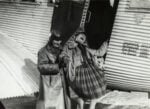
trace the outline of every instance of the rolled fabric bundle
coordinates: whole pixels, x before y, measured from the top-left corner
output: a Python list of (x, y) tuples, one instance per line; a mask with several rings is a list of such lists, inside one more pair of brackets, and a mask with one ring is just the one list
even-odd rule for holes
[(86, 54), (85, 48), (82, 48), (84, 49), (80, 49), (82, 50), (82, 54), (83, 60), (82, 64), (76, 67), (75, 70), (75, 79), (71, 82), (71, 86), (80, 97), (84, 99), (91, 99), (98, 98), (103, 95), (105, 94), (106, 90), (106, 83), (104, 75), (104, 72), (100, 69), (99, 69), (97, 65), (96, 66), (92, 59), (89, 59), (87, 55)]

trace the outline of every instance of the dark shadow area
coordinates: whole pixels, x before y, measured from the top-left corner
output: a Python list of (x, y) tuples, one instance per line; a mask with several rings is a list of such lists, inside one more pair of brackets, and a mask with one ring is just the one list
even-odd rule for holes
[(2, 102), (0, 102), (0, 109), (5, 109), (4, 104), (3, 106)]
[[(111, 33), (115, 16), (116, 8), (118, 4), (115, 3), (114, 7), (111, 7), (109, 1), (110, 0), (91, 0), (89, 8), (90, 13), (91, 11), (91, 16), (89, 22), (86, 22), (85, 26), (85, 30), (87, 37), (88, 42), (90, 47), (95, 49), (99, 48), (102, 43), (106, 40), (110, 38)], [(54, 9), (52, 20), (52, 23), (51, 30), (54, 30), (59, 31), (60, 34), (64, 44), (68, 39), (77, 29), (79, 27), (82, 16), (83, 6), (84, 8), (84, 2), (77, 2), (69, 0), (64, 0), (64, 2), (60, 2)], [(89, 17), (89, 16), (87, 14), (87, 21)], [(115, 2), (117, 1), (119, 0), (115, 0)]]
[(102, 43), (106, 40), (110, 38), (112, 28), (114, 19), (115, 16), (113, 12), (114, 10), (110, 5), (109, 0), (93, 0), (95, 1), (91, 1), (90, 4), (89, 10), (91, 13), (90, 22), (88, 23), (86, 23), (85, 27), (87, 36), (87, 40), (90, 47), (91, 48), (95, 48), (95, 49), (99, 48)]
[(58, 7), (54, 7), (54, 10), (52, 20), (51, 29), (52, 31), (55, 30), (59, 32), (63, 41), (63, 44), (67, 41), (70, 36), (74, 33), (79, 26), (81, 18), (83, 7), (83, 2), (81, 2), (81, 3), (69, 0), (63, 0), (65, 1), (61, 2), (56, 6)]

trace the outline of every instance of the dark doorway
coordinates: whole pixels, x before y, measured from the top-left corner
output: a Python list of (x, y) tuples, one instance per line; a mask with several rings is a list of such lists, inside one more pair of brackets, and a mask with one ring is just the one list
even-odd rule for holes
[(91, 15), (90, 22), (86, 24), (86, 31), (88, 38), (87, 36), (88, 43), (91, 48), (95, 48), (95, 49), (99, 48), (102, 43), (106, 40), (110, 38), (112, 27), (113, 25), (113, 21), (115, 16), (113, 12), (113, 7), (110, 6), (109, 0), (92, 0), (90, 4), (89, 10), (91, 11)]
[(81, 18), (83, 7), (84, 2), (78, 2), (70, 0), (63, 0), (63, 2), (59, 2), (57, 5), (57, 7), (54, 7), (53, 17), (52, 19), (52, 23), (51, 30), (55, 30), (59, 31), (60, 34), (64, 44), (68, 39), (76, 30), (79, 26)]
[(2, 102), (0, 102), (0, 109), (5, 109), (4, 104), (3, 106)]
[[(110, 6), (109, 0), (91, 0), (91, 2), (89, 8), (89, 9), (91, 12), (90, 22), (86, 23), (85, 26), (85, 30), (87, 37), (88, 43), (91, 48), (95, 48), (95, 49), (99, 48), (102, 43), (106, 40), (110, 38), (111, 33), (115, 16), (115, 14), (119, 0), (115, 0), (115, 6), (113, 7)], [(75, 0), (63, 0), (63, 1), (57, 4), (58, 5), (54, 7), (51, 30), (56, 30), (60, 32), (62, 40), (63, 40), (63, 44), (67, 41), (70, 36), (76, 31), (80, 24), (83, 8), (84, 0), (82, 0), (79, 2), (78, 2)]]

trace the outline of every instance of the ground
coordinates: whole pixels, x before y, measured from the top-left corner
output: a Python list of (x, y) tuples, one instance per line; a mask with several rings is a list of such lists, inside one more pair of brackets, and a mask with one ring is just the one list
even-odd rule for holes
[[(127, 92), (117, 91), (112, 91), (107, 94), (101, 99), (100, 103), (97, 104), (95, 109), (150, 109), (150, 99), (148, 99), (148, 95), (147, 93), (137, 92), (129, 92), (131, 93)], [(35, 109), (36, 99), (34, 96), (27, 96), (29, 97), (24, 97), (8, 99), (2, 100), (2, 102), (4, 105), (6, 109)], [(85, 109), (88, 109), (88, 104), (86, 104), (85, 107)], [(74, 105), (73, 107), (75, 107)]]

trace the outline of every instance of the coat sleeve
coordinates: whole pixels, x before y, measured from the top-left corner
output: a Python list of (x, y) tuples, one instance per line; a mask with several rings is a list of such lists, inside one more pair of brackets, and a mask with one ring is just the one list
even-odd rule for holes
[(59, 56), (59, 58), (61, 61), (61, 63), (66, 64), (68, 64), (70, 60), (69, 52), (68, 47), (68, 46), (69, 45), (65, 44), (61, 53)]
[(106, 40), (100, 47), (98, 50), (87, 48), (87, 49), (92, 55), (101, 56), (101, 57), (104, 56), (104, 55), (107, 51), (108, 44)]
[(70, 37), (72, 38), (68, 39), (68, 41), (64, 44), (63, 49), (60, 55), (59, 56), (60, 59), (66, 58), (67, 59), (71, 58), (69, 56), (69, 50), (70, 52), (69, 48), (69, 44), (74, 42), (75, 38), (74, 40), (74, 37)]
[(38, 68), (42, 76), (43, 75), (54, 75), (58, 73), (59, 71), (59, 67), (57, 63), (53, 63), (53, 61), (52, 63), (53, 57), (48, 57), (45, 51), (42, 50), (38, 52)]

